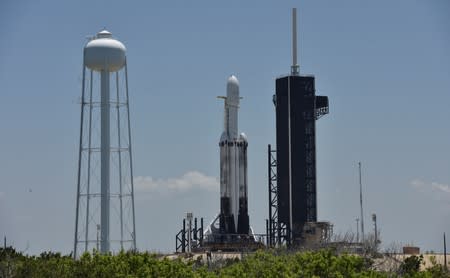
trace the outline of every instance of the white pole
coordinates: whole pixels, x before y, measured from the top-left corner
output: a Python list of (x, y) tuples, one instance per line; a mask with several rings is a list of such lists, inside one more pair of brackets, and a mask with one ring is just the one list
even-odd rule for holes
[(299, 73), (299, 67), (297, 63), (297, 22), (296, 17), (297, 13), (296, 8), (293, 8), (292, 11), (292, 55), (293, 61), (291, 69), (291, 74), (294, 75), (298, 75)]
[(119, 101), (120, 103), (119, 92), (119, 79), (118, 72), (116, 72), (116, 101), (117, 123), (117, 127), (118, 147), (118, 151), (119, 173), (119, 191), (120, 213), (120, 242), (121, 250), (123, 250), (123, 243), (124, 239), (123, 234), (123, 229), (124, 225), (123, 218), (123, 190), (122, 185), (123, 187), (122, 180), (122, 162), (121, 151), (122, 153), (121, 146), (121, 137), (120, 114), (120, 106)]
[(101, 73), (101, 147), (100, 145), (101, 151), (101, 253), (108, 253), (110, 249), (109, 243), (110, 198), (110, 126), (110, 99), (109, 94), (110, 80), (109, 82), (110, 74), (107, 70), (102, 70)]
[(94, 71), (90, 70), (90, 77), (89, 81), (90, 85), (89, 94), (89, 116), (88, 139), (88, 145), (87, 180), (87, 187), (86, 191), (87, 193), (86, 208), (85, 231), (85, 252), (88, 252), (89, 238), (89, 230), (90, 210), (89, 212), (91, 199), (90, 192), (91, 170), (91, 158), (92, 136), (92, 123), (93, 101), (93, 72)]

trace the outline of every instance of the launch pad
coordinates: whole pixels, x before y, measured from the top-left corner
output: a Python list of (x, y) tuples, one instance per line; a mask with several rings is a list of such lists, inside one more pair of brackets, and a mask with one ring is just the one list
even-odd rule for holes
[(219, 222), (221, 216), (217, 216), (208, 226), (204, 234), (203, 247), (208, 250), (213, 251), (217, 250), (228, 251), (249, 251), (256, 250), (260, 248), (264, 247), (264, 241), (260, 235), (255, 235), (250, 226), (248, 233), (225, 233), (221, 230)]
[[(333, 226), (328, 222), (317, 222), (316, 133), (316, 120), (329, 113), (329, 105), (328, 96), (316, 96), (315, 77), (311, 75), (300, 74), (300, 68), (297, 62), (296, 8), (292, 10), (292, 53), (293, 61), (290, 74), (276, 79), (275, 87), (276, 91), (273, 99), (276, 115), (276, 150), (268, 147), (268, 168), (269, 218), (266, 223), (266, 246), (271, 247), (287, 246), (292, 247), (322, 246), (330, 241)], [(234, 75), (227, 80), (227, 94), (224, 98), (224, 130), (219, 141), (220, 151), (220, 212), (203, 233), (202, 239), (199, 243), (199, 248), (208, 248), (212, 250), (254, 250), (265, 246), (263, 241), (257, 239), (249, 225), (247, 183), (247, 138), (244, 133), (238, 134), (239, 83)]]
[(252, 230), (249, 234), (242, 234), (234, 233), (232, 234), (220, 233), (219, 223), (219, 215), (217, 215), (213, 221), (207, 226), (205, 231), (203, 227), (203, 218), (200, 218), (200, 225), (197, 218), (190, 219), (187, 217), (183, 221), (183, 226), (176, 236), (176, 253), (194, 252), (217, 251), (244, 252), (257, 250), (265, 247), (265, 240), (266, 235), (255, 235)]

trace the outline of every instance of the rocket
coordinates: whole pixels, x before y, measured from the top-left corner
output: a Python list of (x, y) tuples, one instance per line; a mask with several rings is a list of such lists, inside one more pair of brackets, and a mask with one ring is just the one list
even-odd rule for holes
[(224, 129), (221, 136), (219, 144), (220, 148), (220, 204), (219, 225), (221, 234), (244, 234), (248, 235), (250, 231), (247, 200), (247, 186), (248, 182), (247, 173), (247, 148), (248, 144), (246, 135), (243, 133), (238, 134), (238, 112), (240, 99), (239, 92), (239, 83), (237, 78), (232, 74), (227, 81), (226, 96), (220, 98), (224, 99)]

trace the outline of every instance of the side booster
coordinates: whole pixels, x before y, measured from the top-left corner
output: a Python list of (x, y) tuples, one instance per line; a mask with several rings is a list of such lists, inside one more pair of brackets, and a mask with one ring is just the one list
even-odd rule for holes
[(238, 134), (238, 112), (240, 99), (239, 92), (239, 83), (236, 77), (233, 75), (228, 78), (227, 85), (227, 92), (226, 97), (218, 97), (224, 99), (224, 130), (221, 136), (219, 145), (220, 147), (220, 191), (221, 197), (219, 221), (220, 234), (250, 234), (247, 199), (247, 186), (248, 182), (247, 173), (247, 148), (248, 144), (246, 135), (244, 133)]

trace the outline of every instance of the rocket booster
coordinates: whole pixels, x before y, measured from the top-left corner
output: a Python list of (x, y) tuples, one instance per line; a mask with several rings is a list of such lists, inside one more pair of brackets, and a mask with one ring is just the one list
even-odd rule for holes
[(248, 144), (246, 135), (244, 133), (238, 134), (238, 112), (240, 99), (239, 92), (239, 83), (236, 77), (232, 75), (228, 78), (227, 85), (227, 92), (226, 97), (220, 97), (224, 99), (224, 129), (220, 139), (220, 190), (221, 200), (219, 220), (220, 222), (220, 232), (224, 234), (249, 234), (249, 221), (247, 199), (247, 148)]

